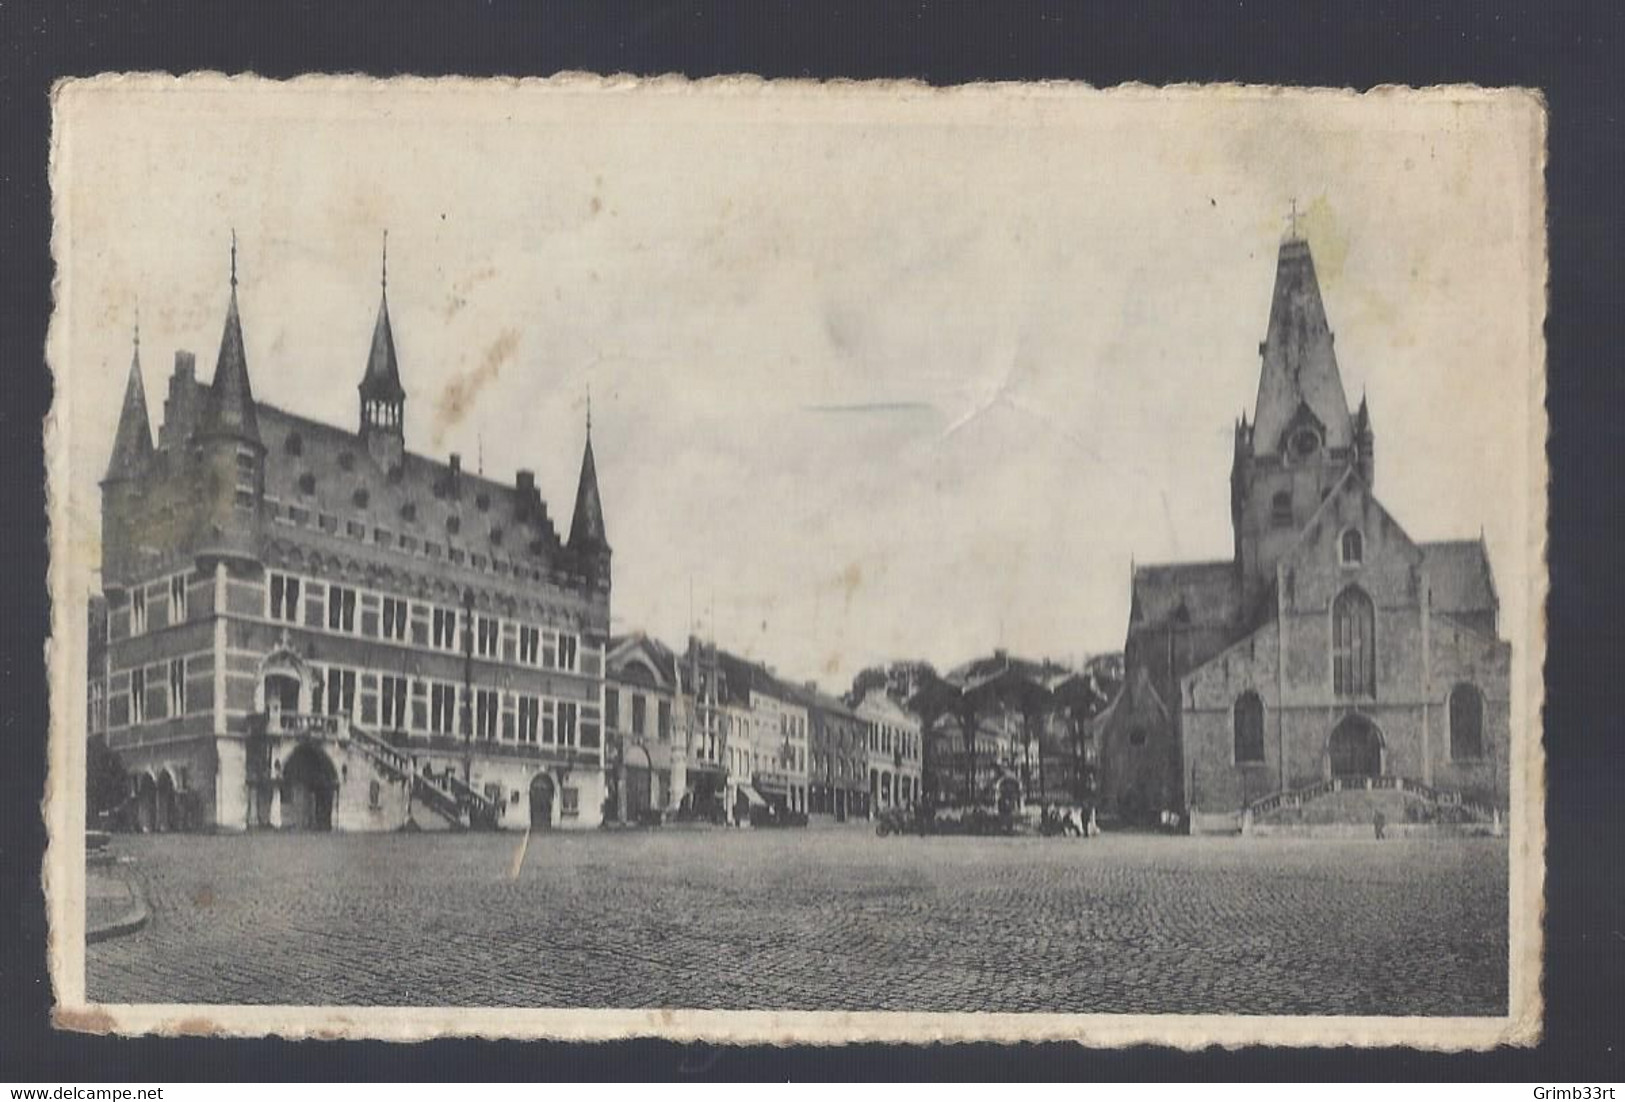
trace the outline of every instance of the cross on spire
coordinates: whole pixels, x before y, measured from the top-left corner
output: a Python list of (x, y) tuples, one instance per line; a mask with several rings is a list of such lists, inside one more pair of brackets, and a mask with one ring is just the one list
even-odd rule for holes
[(1295, 240), (1299, 240), (1298, 227), (1299, 218), (1297, 201), (1295, 197), (1291, 200), (1289, 217), (1290, 229), (1290, 239)]
[(590, 381), (586, 385), (586, 431), (589, 438), (591, 433), (592, 423), (592, 411)]
[(387, 245), (388, 231), (385, 227), (382, 236), (381, 279), (381, 289), (387, 294)]
[(140, 343), (139, 305), (135, 309), (135, 316), (133, 328), (133, 347), (138, 355)]
[(231, 230), (230, 263), (230, 285), (234, 291), (237, 286), (237, 240), (234, 227)]

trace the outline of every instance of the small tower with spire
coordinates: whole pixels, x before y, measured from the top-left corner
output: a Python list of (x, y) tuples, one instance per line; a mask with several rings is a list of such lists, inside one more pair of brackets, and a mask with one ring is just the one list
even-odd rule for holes
[(257, 536), (257, 521), (264, 494), (264, 464), (266, 450), (260, 434), (257, 409), (250, 378), (238, 300), (237, 241), (233, 231), (231, 245), (230, 290), (228, 309), (213, 378), (203, 401), (202, 415), (196, 437), (201, 465), (196, 503), (202, 510), (204, 543), (232, 553), (252, 554)]
[(112, 452), (103, 482), (103, 486), (134, 480), (144, 473), (154, 451), (148, 410), (140, 361), (140, 336), (138, 322), (134, 328), (132, 357)]
[(358, 386), (360, 432), (370, 451), (386, 465), (398, 461), (404, 446), (404, 409), (405, 393), (401, 382), (387, 299), (387, 229), (383, 235), (380, 282), (380, 304), (363, 377)]
[(586, 440), (567, 547), (590, 571), (596, 584), (607, 587), (610, 575), (609, 567), (611, 551), (607, 539), (592, 442), (592, 418), (589, 390), (586, 418)]

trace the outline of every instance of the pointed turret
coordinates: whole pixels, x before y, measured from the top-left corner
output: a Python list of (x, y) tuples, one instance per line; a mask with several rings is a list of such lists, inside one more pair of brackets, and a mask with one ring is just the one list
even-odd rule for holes
[(360, 406), (360, 427), (363, 437), (381, 432), (399, 439), (403, 437), (403, 419), (405, 392), (401, 382), (387, 299), (387, 230), (385, 234), (381, 279), (381, 299), (364, 375), (358, 387)]
[(569, 549), (579, 551), (608, 551), (602, 505), (597, 482), (595, 462), (591, 438), (591, 415), (589, 406), (586, 441), (568, 543)]
[(1263, 362), (1254, 415), (1254, 454), (1281, 453), (1288, 444), (1286, 437), (1305, 427), (1322, 437), (1318, 444), (1328, 448), (1346, 448), (1353, 443), (1352, 425), (1309, 245), (1295, 234), (1281, 244), (1266, 338), (1260, 347)]
[(1357, 470), (1368, 489), (1374, 489), (1374, 436), (1366, 397), (1362, 394), (1362, 399), (1354, 420), (1354, 445)]
[(205, 413), (202, 435), (232, 437), (257, 445), (261, 444), (253, 395), (246, 360), (237, 296), (236, 243), (233, 234), (231, 260), (231, 294), (219, 353)]
[(111, 455), (104, 481), (111, 482), (132, 479), (144, 470), (153, 453), (153, 444), (139, 356), (139, 331), (137, 330), (122, 408)]

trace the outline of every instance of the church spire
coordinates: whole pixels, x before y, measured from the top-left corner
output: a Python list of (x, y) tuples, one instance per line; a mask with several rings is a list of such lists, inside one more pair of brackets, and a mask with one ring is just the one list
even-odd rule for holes
[(1346, 448), (1352, 443), (1353, 427), (1308, 241), (1298, 237), (1296, 209), (1289, 237), (1281, 244), (1266, 338), (1260, 346), (1263, 361), (1256, 402), (1253, 431), (1254, 454), (1280, 452), (1285, 446), (1289, 428), (1296, 437), (1299, 426), (1312, 428), (1325, 448)]
[(139, 356), (139, 327), (138, 322), (134, 332), (132, 358), (118, 426), (105, 480), (110, 482), (134, 477), (143, 469), (153, 453), (153, 444)]
[(587, 418), (587, 435), (568, 543), (570, 549), (603, 552), (609, 550), (605, 528), (602, 505), (596, 475), (596, 468), (591, 437), (591, 416), (589, 403)]
[(236, 236), (233, 230), (231, 249), (230, 300), (204, 421), (203, 435), (231, 436), (257, 445), (261, 443), (253, 394), (248, 371), (237, 298), (237, 255)]
[(403, 412), (405, 393), (401, 382), (387, 299), (387, 229), (383, 235), (380, 277), (380, 304), (363, 378), (358, 387), (359, 394), (361, 430), (364, 436), (379, 432), (399, 438), (403, 437)]

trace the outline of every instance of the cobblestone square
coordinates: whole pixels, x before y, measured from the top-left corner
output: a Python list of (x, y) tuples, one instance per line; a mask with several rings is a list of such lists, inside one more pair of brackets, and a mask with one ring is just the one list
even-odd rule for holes
[(1502, 839), (1376, 840), (1234, 839), (1115, 835), (1085, 841), (1027, 838), (879, 838), (857, 827), (806, 831), (687, 831), (521, 835), (392, 835), (122, 836), (113, 843), (146, 893), (153, 917), (144, 931), (87, 947), (87, 990), (93, 1001), (118, 1002), (1142, 1013), (1503, 1015), (1508, 991), (1507, 849)]

